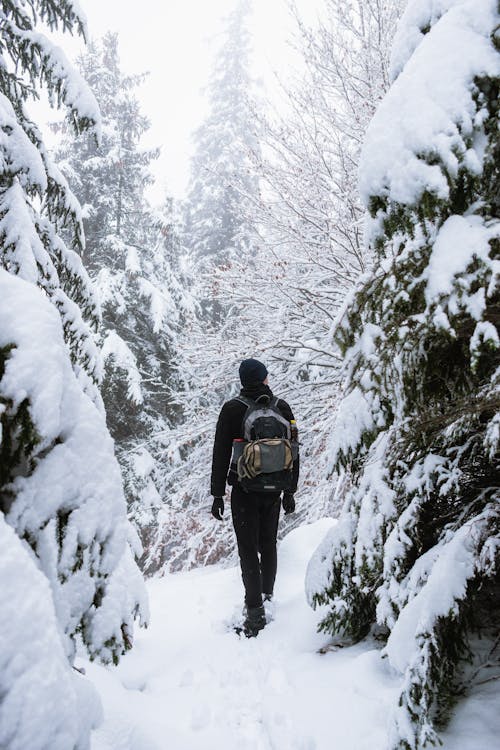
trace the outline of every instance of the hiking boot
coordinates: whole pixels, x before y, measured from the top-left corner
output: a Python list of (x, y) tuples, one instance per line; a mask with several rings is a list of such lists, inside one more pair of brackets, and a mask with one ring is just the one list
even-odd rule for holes
[(265, 612), (266, 623), (268, 623), (274, 619), (275, 615), (275, 603), (272, 594), (263, 594), (263, 604)]
[(265, 627), (266, 621), (264, 606), (260, 606), (258, 607), (246, 607), (246, 616), (243, 625), (243, 630), (247, 638), (248, 637), (254, 637), (258, 635), (259, 631)]

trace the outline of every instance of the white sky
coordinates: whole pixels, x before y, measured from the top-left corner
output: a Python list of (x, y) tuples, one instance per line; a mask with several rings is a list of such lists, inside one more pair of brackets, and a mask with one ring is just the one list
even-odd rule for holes
[[(119, 49), (122, 68), (129, 73), (151, 72), (148, 80), (137, 92), (145, 113), (151, 121), (151, 128), (144, 145), (161, 147), (162, 155), (154, 168), (157, 184), (153, 197), (160, 201), (166, 190), (177, 197), (182, 195), (188, 179), (192, 132), (201, 122), (206, 111), (202, 91), (207, 82), (213, 54), (220, 43), (221, 22), (234, 5), (235, 0), (139, 0), (81, 0), (81, 6), (86, 14), (91, 37), (99, 37), (109, 30), (119, 32)], [(286, 7), (286, 0), (254, 0), (254, 26), (257, 74), (268, 82), (272, 80), (274, 69), (283, 77), (291, 55), (285, 40), (290, 34), (291, 24)], [(76, 57), (79, 46), (65, 35), (59, 39), (70, 59)], [(318, 0), (300, 0), (309, 13)]]

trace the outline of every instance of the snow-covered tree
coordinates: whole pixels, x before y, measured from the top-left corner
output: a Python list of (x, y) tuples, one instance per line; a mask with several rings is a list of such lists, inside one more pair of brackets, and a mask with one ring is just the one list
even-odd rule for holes
[(86, 239), (85, 262), (96, 285), (102, 310), (101, 339), (105, 369), (102, 391), (110, 431), (116, 442), (117, 453), (122, 469), (130, 511), (139, 528), (153, 521), (152, 508), (160, 504), (156, 480), (157, 436), (167, 431), (170, 412), (166, 390), (172, 375), (172, 351), (182, 312), (184, 295), (178, 256), (179, 247), (171, 202), (167, 200), (163, 211), (153, 211), (144, 192), (152, 180), (150, 166), (159, 151), (144, 148), (140, 141), (150, 124), (141, 112), (135, 91), (145, 76), (124, 74), (120, 66), (117, 35), (109, 32), (101, 41), (92, 43), (79, 60), (79, 69), (92, 86), (102, 113), (103, 135), (100, 143), (85, 135), (76, 141), (66, 133), (58, 150), (62, 170), (72, 181), (76, 195), (84, 209), (84, 226)]
[(85, 51), (77, 60), (79, 71), (88, 83), (99, 105), (102, 118), (102, 133), (99, 142), (85, 133), (76, 142), (71, 133), (70, 121), (54, 126), (55, 131), (62, 130), (67, 139), (57, 151), (58, 160), (68, 177), (84, 211), (84, 224), (86, 242), (84, 258), (86, 267), (93, 277), (104, 267), (121, 270), (125, 267), (127, 252), (134, 247), (142, 247), (150, 222), (149, 208), (144, 193), (146, 187), (152, 183), (150, 163), (160, 155), (158, 149), (146, 149), (139, 144), (150, 123), (142, 113), (135, 92), (145, 78), (145, 74), (125, 75), (121, 68), (118, 49), (118, 34), (109, 32), (100, 41), (90, 41)]
[(234, 9), (227, 19), (223, 33), (223, 39), (215, 59), (207, 94), (209, 113), (194, 135), (195, 152), (193, 157), (188, 195), (185, 206), (185, 244), (198, 262), (208, 258), (216, 265), (221, 265), (242, 252), (248, 252), (250, 233), (245, 221), (244, 203), (245, 197), (236, 185), (236, 179), (244, 179), (246, 191), (251, 195), (256, 189), (255, 179), (249, 170), (248, 151), (255, 146), (254, 126), (250, 100), (253, 83), (250, 73), (251, 46), (248, 25), (251, 8), (251, 0), (238, 0)]
[(188, 282), (189, 276), (185, 268), (179, 236), (179, 220), (176, 214), (176, 205), (168, 198), (164, 205), (154, 216), (153, 245), (148, 253), (145, 248), (139, 257), (135, 281), (129, 269), (129, 285), (132, 291), (136, 290), (135, 327), (129, 348), (134, 351), (141, 381), (142, 403), (141, 423), (133, 433), (125, 436), (118, 445), (130, 514), (139, 532), (147, 554), (158, 527), (157, 514), (170, 499), (165, 491), (163, 479), (166, 467), (170, 464), (168, 453), (171, 431), (181, 418), (182, 407), (175, 395), (182, 386), (179, 372), (179, 363), (182, 357), (181, 346), (182, 333), (189, 320), (193, 318), (194, 304)]
[(369, 211), (368, 238), (377, 263), (358, 286), (335, 333), (345, 357), (346, 393), (337, 416), (332, 462), (343, 475), (345, 503), (338, 525), (320, 546), (308, 569), (310, 603), (329, 605), (321, 629), (361, 639), (375, 625), (385, 630), (389, 663), (405, 677), (395, 713), (390, 748), (412, 750), (437, 742), (436, 730), (459, 680), (464, 657), (475, 657), (469, 636), (478, 631), (495, 641), (499, 625), (498, 572), (500, 541), (499, 484), (498, 256), (500, 235), (498, 192), (498, 97), (500, 74), (497, 1), (451, 0), (447, 2), (411, 2), (403, 17), (392, 53), (392, 85), (369, 128), (363, 150), (360, 180), (362, 194)]
[[(115, 662), (130, 644), (134, 617), (147, 614), (142, 582), (130, 548), (140, 551), (127, 520), (120, 475), (105, 422), (98, 388), (100, 361), (92, 330), (96, 322), (98, 306), (80, 258), (84, 244), (80, 206), (44, 146), (40, 132), (28, 116), (26, 106), (44, 85), (53, 104), (67, 107), (75, 129), (99, 132), (99, 109), (87, 85), (47, 34), (37, 30), (42, 21), (49, 30), (61, 29), (85, 34), (85, 26), (74, 2), (18, 1), (2, 3), (0, 34), (1, 43), (0, 104), (1, 115), (0, 208), (0, 518), (7, 554), (1, 573), (10, 577), (13, 564), (19, 568), (19, 583), (2, 578), (2, 608), (6, 621), (0, 648), (2, 661), (0, 731), (2, 748), (88, 747), (88, 733), (98, 717), (83, 686), (78, 687), (70, 675), (77, 642), (82, 643), (92, 658)], [(40, 692), (29, 680), (45, 671), (46, 689)], [(42, 731), (38, 721), (44, 713), (54, 721)], [(32, 630), (32, 619), (40, 615), (38, 635)], [(53, 694), (47, 688), (58, 680)]]
[[(1, 10), (3, 47), (0, 86), (2, 113), (2, 148), (0, 204), (0, 236), (2, 247), (1, 266), (42, 288), (59, 311), (76, 373), (87, 390), (96, 401), (100, 400), (95, 385), (100, 376), (100, 361), (92, 333), (98, 318), (98, 308), (79, 256), (83, 248), (83, 231), (79, 206), (62, 175), (45, 148), (38, 128), (31, 120), (26, 109), (26, 102), (38, 96), (37, 87), (40, 82), (45, 86), (53, 104), (66, 106), (70, 113), (72, 127), (77, 130), (88, 129), (90, 137), (95, 139), (98, 128), (98, 112), (95, 99), (81, 77), (71, 67), (62, 51), (47, 37), (34, 31), (34, 20), (38, 18), (53, 28), (64, 27), (79, 33), (84, 31), (83, 23), (71, 1), (55, 7), (52, 2), (33, 1), (4, 3)], [(71, 248), (61, 240), (60, 231), (65, 224)], [(37, 211), (38, 201), (43, 201), (43, 212)]]

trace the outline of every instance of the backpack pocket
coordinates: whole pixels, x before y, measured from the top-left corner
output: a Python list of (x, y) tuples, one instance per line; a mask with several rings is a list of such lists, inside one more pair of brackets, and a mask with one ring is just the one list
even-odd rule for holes
[(267, 438), (259, 440), (250, 441), (245, 444), (243, 451), (237, 462), (238, 479), (251, 479), (261, 474), (271, 474), (283, 471), (291, 471), (293, 463), (293, 457), (291, 444), (288, 439), (278, 438)]

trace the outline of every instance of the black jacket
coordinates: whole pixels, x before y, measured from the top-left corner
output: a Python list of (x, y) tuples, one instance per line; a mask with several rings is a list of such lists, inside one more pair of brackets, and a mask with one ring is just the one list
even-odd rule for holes
[[(221, 497), (225, 495), (226, 487), (232, 452), (232, 443), (235, 438), (243, 438), (242, 423), (247, 407), (242, 402), (232, 398), (223, 405), (217, 423), (213, 452), (211, 480), (211, 494), (215, 497)], [(242, 388), (240, 392), (242, 396), (254, 399), (261, 395), (266, 394), (272, 398), (273, 394), (269, 387), (263, 384), (250, 388)], [(290, 421), (294, 418), (291, 408), (286, 401), (278, 399), (278, 408), (286, 419)], [(296, 491), (299, 473), (299, 457), (294, 461), (292, 491)], [(230, 485), (236, 481), (236, 477), (230, 477)]]

